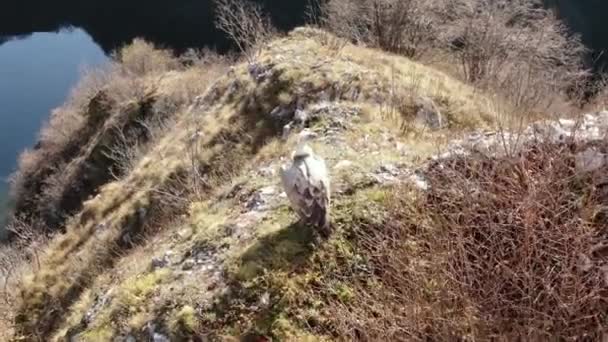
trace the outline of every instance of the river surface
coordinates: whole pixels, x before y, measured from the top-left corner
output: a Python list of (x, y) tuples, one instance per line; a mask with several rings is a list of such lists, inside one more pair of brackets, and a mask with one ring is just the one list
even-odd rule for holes
[(15, 39), (7, 41), (0, 46), (0, 194), (0, 220), (2, 220), (8, 200), (6, 180), (15, 167), (18, 155), (23, 149), (29, 147), (36, 141), (37, 133), (52, 109), (62, 104), (84, 68), (96, 66), (104, 62), (107, 58), (102, 50), (83, 29), (63, 29), (57, 32), (32, 34), (25, 39)]
[[(15, 168), (18, 155), (22, 150), (35, 144), (37, 133), (53, 109), (62, 103), (78, 79), (83, 69), (104, 63), (112, 51), (138, 37), (142, 37), (162, 47), (167, 47), (179, 52), (191, 47), (210, 47), (222, 51), (229, 47), (227, 41), (213, 26), (213, 4), (211, 0), (100, 0), (7, 0), (0, 7), (0, 227), (7, 200), (7, 188), (5, 180)], [(608, 2), (601, 0), (544, 0), (560, 9), (560, 14), (576, 30), (582, 34), (585, 42), (591, 47), (599, 51), (608, 47), (608, 36), (605, 32), (604, 16), (608, 9)], [(310, 0), (257, 0), (270, 14), (275, 25), (286, 30), (303, 22), (305, 7)]]

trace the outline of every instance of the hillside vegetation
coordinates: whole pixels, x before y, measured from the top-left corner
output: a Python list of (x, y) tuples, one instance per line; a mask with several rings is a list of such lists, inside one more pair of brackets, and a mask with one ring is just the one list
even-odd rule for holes
[[(0, 339), (36, 341), (196, 341), (213, 340), (276, 341), (383, 340), (597, 339), (603, 335), (606, 318), (605, 281), (606, 163), (580, 168), (580, 155), (605, 156), (608, 113), (588, 115), (584, 121), (562, 120), (559, 127), (547, 121), (525, 128), (534, 121), (549, 119), (556, 108), (573, 111), (564, 95), (581, 81), (574, 50), (562, 56), (553, 75), (545, 68), (554, 62), (544, 50), (529, 56), (526, 75), (508, 72), (515, 65), (510, 44), (486, 60), (468, 47), (474, 36), (460, 48), (441, 49), (442, 36), (426, 36), (415, 44), (426, 51), (420, 55), (405, 46), (408, 29), (388, 40), (373, 34), (379, 7), (387, 20), (423, 4), (412, 0), (403, 8), (390, 1), (330, 1), (316, 18), (322, 28), (302, 27), (283, 35), (273, 31), (260, 10), (233, 1), (221, 0), (218, 5), (230, 10), (219, 16), (217, 25), (237, 42), (244, 55), (237, 60), (208, 51), (190, 52), (178, 57), (138, 39), (118, 51), (107, 68), (86, 75), (65, 105), (54, 112), (35, 149), (24, 153), (12, 184), (16, 202), (12, 220), (12, 242), (0, 251), (4, 287), (0, 310)], [(332, 181), (334, 235), (319, 242), (291, 209), (280, 185), (278, 171), (302, 136), (312, 138), (311, 146), (328, 164)], [(441, 6), (427, 10), (429, 24), (449, 23)], [(558, 46), (577, 45), (577, 41), (551, 25)], [(518, 7), (517, 15), (535, 13), (540, 20), (550, 20), (534, 7)], [(352, 25), (353, 13), (372, 29)], [(477, 23), (481, 20), (462, 7), (463, 17)], [(427, 27), (417, 22), (400, 22), (396, 27)], [(551, 77), (551, 84), (540, 88), (542, 77)], [(465, 63), (457, 67), (449, 64), (453, 57)], [(475, 54), (477, 63), (470, 63), (465, 52)]]

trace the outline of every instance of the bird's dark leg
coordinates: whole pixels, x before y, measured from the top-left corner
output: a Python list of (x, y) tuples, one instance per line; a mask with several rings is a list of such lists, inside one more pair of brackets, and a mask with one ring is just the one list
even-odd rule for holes
[(331, 236), (332, 232), (332, 227), (330, 222), (329, 221), (325, 221), (322, 225), (318, 226), (318, 230), (320, 234), (323, 238), (327, 239)]

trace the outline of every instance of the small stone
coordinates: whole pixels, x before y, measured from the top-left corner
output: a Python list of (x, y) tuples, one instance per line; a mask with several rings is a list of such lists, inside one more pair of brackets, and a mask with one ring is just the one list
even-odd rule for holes
[(192, 228), (188, 227), (187, 227), (178, 231), (177, 235), (178, 233), (179, 238), (183, 240), (188, 239), (192, 236), (193, 232)]
[(248, 67), (248, 71), (252, 78), (253, 78), (257, 81), (262, 81), (268, 72), (267, 68), (257, 63), (250, 63)]
[(308, 120), (309, 116), (308, 112), (305, 111), (300, 109), (295, 110), (294, 119), (297, 123), (302, 124), (306, 124), (306, 123)]
[(252, 210), (257, 210), (257, 211), (265, 209), (267, 205), (270, 201), (271, 197), (275, 194), (276, 190), (274, 186), (267, 186), (255, 192), (246, 205), (247, 209)]
[(276, 191), (276, 190), (274, 186), (268, 186), (259, 190), (260, 194), (261, 194), (265, 196), (271, 195), (275, 193)]
[(169, 262), (169, 261), (166, 257), (162, 256), (164, 257), (156, 257), (152, 258), (151, 264), (153, 270), (164, 268), (168, 266)]
[(226, 237), (229, 237), (235, 234), (235, 233), (238, 229), (238, 227), (234, 224), (226, 224), (222, 226), (223, 231), (223, 235)]
[(605, 166), (608, 162), (608, 156), (605, 154), (600, 152), (593, 148), (586, 149), (588, 150), (577, 153), (575, 157), (575, 161), (576, 169), (580, 172), (591, 172), (599, 169)]
[(182, 266), (182, 270), (187, 271), (193, 269), (196, 263), (195, 262), (193, 259), (188, 259), (186, 260), (185, 260)]
[(282, 133), (282, 138), (283, 140), (287, 140), (288, 139), (290, 134), (291, 134), (292, 129), (291, 122), (290, 124), (286, 124), (283, 128)]
[(265, 292), (260, 298), (258, 302), (258, 306), (264, 308), (269, 306), (270, 302), (270, 294), (267, 292)]
[(379, 170), (381, 173), (385, 173), (394, 176), (399, 175), (400, 173), (398, 169), (395, 165), (391, 164), (385, 164), (381, 166)]
[(593, 264), (590, 258), (585, 255), (581, 253), (579, 256), (579, 261), (578, 266), (583, 272), (587, 272), (589, 271), (593, 268)]
[(421, 175), (417, 173), (415, 173), (409, 177), (409, 179), (413, 184), (415, 186), (419, 189), (425, 191), (427, 191), (430, 187), (427, 180)]
[(559, 119), (558, 121), (561, 127), (566, 130), (572, 130), (574, 129), (576, 125), (576, 121), (571, 119)]
[(341, 161), (337, 163), (334, 167), (335, 170), (338, 170), (350, 168), (353, 164), (354, 163), (348, 160), (341, 160)]
[(293, 110), (290, 108), (286, 108), (279, 106), (277, 106), (271, 111), (270, 116), (276, 119), (283, 120), (289, 118), (292, 114), (293, 116)]
[(170, 342), (170, 339), (167, 337), (159, 333), (154, 333), (153, 336), (153, 342)]
[(565, 129), (562, 126), (555, 122), (543, 122), (533, 124), (534, 132), (538, 136), (543, 139), (547, 139), (554, 142), (559, 142), (563, 141), (571, 136), (572, 132)]
[(602, 111), (597, 114), (597, 121), (601, 122), (600, 123), (600, 124), (607, 125), (608, 123), (608, 111)]
[(298, 137), (300, 141), (310, 141), (316, 139), (318, 136), (318, 134), (314, 132), (307, 128), (305, 128), (299, 133)]
[(269, 167), (263, 167), (258, 170), (258, 174), (263, 177), (274, 177), (276, 173), (275, 169), (271, 166), (267, 166)]

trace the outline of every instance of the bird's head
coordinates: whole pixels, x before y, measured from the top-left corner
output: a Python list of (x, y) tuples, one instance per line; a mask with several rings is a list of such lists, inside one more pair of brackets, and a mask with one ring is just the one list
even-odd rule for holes
[(314, 153), (311, 147), (309, 146), (304, 142), (303, 142), (298, 145), (296, 149), (292, 155), (292, 159), (299, 159), (308, 157), (313, 155)]

